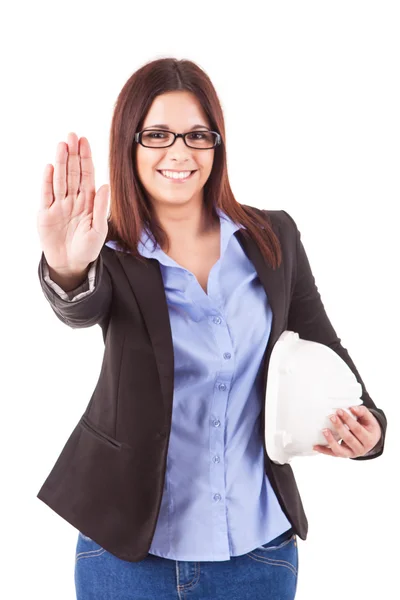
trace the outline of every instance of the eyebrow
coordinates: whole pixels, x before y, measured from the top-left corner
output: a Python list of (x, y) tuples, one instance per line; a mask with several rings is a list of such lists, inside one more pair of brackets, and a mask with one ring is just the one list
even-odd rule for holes
[[(145, 127), (145, 129), (152, 128), (159, 128), (171, 130), (167, 124), (153, 124), (155, 125), (150, 125)], [(195, 129), (202, 128), (209, 129), (208, 127), (202, 124), (195, 124), (188, 130), (191, 131)]]

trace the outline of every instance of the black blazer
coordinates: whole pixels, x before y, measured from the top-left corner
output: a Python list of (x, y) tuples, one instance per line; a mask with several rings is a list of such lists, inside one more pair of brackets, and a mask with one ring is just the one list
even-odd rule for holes
[[(171, 421), (174, 379), (173, 348), (167, 303), (159, 264), (156, 259), (147, 259), (144, 266), (129, 253), (117, 252), (104, 244), (98, 258), (94, 292), (72, 303), (61, 299), (43, 279), (43, 252), (40, 260), (38, 271), (43, 292), (58, 319), (73, 328), (89, 327), (99, 323), (102, 329), (105, 349), (99, 378), (86, 409), (67, 441), (37, 496), (60, 516), (111, 553), (124, 560), (136, 562), (146, 558), (154, 534), (163, 491)], [(240, 229), (234, 234), (253, 263), (267, 295), (273, 314), (271, 334), (264, 354), (264, 399), (266, 389), (268, 364), (272, 348), (284, 330), (296, 331), (302, 339), (316, 341), (332, 348), (350, 367), (362, 387), (362, 401), (380, 421), (382, 436), (376, 453), (352, 460), (367, 460), (382, 455), (387, 422), (384, 412), (375, 405), (346, 349), (342, 345), (324, 309), (295, 221), (284, 210), (262, 210), (251, 207), (269, 221), (280, 241), (283, 254), (283, 263), (274, 271), (264, 259), (255, 242), (246, 240)], [(308, 524), (291, 466), (274, 464), (268, 457), (264, 443), (265, 470), (282, 508), (297, 535), (303, 540), (307, 538)], [(264, 441), (265, 406), (263, 406), (260, 425)]]

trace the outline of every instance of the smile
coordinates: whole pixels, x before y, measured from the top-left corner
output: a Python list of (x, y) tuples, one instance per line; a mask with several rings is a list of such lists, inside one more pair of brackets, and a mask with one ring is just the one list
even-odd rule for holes
[(177, 172), (179, 171), (158, 170), (157, 172), (166, 179), (168, 179), (175, 182), (184, 182), (190, 179), (196, 171), (183, 171)]

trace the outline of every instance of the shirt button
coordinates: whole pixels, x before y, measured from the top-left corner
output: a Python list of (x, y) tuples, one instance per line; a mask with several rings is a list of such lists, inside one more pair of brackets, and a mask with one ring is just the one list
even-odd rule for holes
[(225, 391), (226, 389), (226, 385), (224, 384), (219, 384), (218, 389), (221, 391)]
[(220, 494), (215, 494), (213, 498), (214, 498), (214, 500), (218, 502), (219, 500), (220, 502), (221, 498)]
[(217, 420), (213, 421), (214, 428), (215, 427), (219, 427), (221, 423), (220, 422), (219, 420)]
[(213, 462), (215, 463), (219, 463), (220, 461), (220, 457), (218, 456), (214, 456), (213, 458)]
[(226, 360), (231, 358), (231, 354), (228, 352), (223, 354), (224, 359), (226, 359)]
[(222, 321), (220, 317), (214, 317), (213, 320), (214, 323), (217, 324), (221, 324)]

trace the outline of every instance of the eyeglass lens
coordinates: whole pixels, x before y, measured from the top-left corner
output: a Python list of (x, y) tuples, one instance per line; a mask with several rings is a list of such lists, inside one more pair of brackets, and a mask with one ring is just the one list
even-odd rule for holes
[[(142, 133), (142, 142), (145, 146), (152, 147), (165, 147), (171, 145), (174, 139), (174, 135), (170, 132), (158, 130), (147, 130)], [(186, 141), (188, 145), (194, 148), (210, 148), (214, 147), (217, 137), (215, 133), (207, 131), (196, 131), (186, 134)]]

